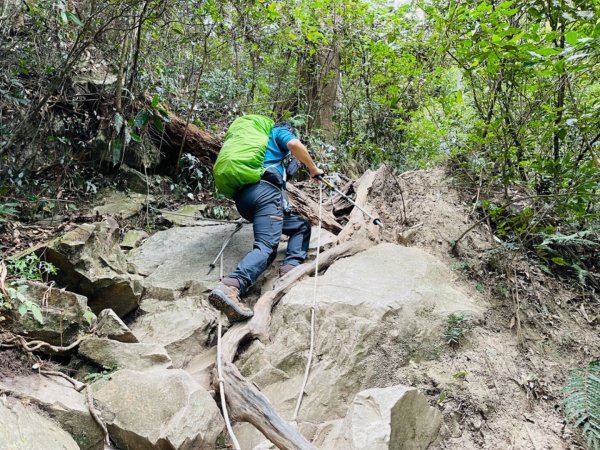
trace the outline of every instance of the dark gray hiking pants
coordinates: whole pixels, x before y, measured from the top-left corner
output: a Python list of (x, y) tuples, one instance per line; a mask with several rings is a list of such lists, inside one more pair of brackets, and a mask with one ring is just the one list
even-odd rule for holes
[(283, 214), (282, 193), (277, 187), (262, 180), (261, 182), (243, 187), (235, 196), (236, 206), (241, 216), (253, 223), (254, 242), (253, 248), (240, 262), (236, 270), (228, 276), (239, 280), (241, 294), (245, 295), (246, 291), (275, 259), (280, 238), (282, 233), (289, 237), (286, 255), (283, 264), (297, 265), (303, 262), (307, 256), (311, 233), (311, 228), (308, 222), (300, 216), (293, 214)]

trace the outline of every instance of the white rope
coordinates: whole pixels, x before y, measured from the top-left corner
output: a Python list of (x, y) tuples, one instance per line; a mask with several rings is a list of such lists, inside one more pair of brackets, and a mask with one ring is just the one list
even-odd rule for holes
[(224, 383), (224, 379), (222, 375), (221, 346), (221, 335), (222, 327), (221, 322), (221, 318), (219, 315), (218, 324), (218, 330), (217, 353), (217, 365), (219, 386), (222, 410), (226, 425), (227, 430), (230, 437), (234, 446), (235, 450), (241, 450), (240, 445), (233, 431), (228, 414), (226, 401), (225, 396)]
[(322, 212), (323, 196), (323, 184), (320, 182), (319, 197), (319, 218), (317, 238), (317, 247), (315, 263), (315, 270), (313, 292), (313, 301), (311, 307), (310, 340), (310, 344), (306, 367), (302, 384), (296, 405), (293, 417), (293, 420), (296, 421), (300, 409), (312, 362), (314, 350), (315, 328), (315, 320), (317, 301), (317, 286), (319, 266), (319, 259), (321, 243)]

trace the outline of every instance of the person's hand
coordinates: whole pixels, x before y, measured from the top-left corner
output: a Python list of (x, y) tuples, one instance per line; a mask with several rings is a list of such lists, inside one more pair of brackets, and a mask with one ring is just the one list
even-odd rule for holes
[(324, 171), (315, 166), (310, 170), (310, 176), (314, 179), (320, 180), (320, 178), (324, 175)]

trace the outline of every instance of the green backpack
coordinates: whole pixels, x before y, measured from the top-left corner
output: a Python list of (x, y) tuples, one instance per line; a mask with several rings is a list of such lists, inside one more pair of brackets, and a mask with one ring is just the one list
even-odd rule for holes
[(263, 162), (270, 133), (274, 125), (274, 121), (267, 117), (259, 115), (246, 115), (236, 119), (230, 126), (226, 132), (225, 139), (213, 169), (213, 173), (217, 190), (230, 199), (240, 187), (260, 181), (264, 171)]

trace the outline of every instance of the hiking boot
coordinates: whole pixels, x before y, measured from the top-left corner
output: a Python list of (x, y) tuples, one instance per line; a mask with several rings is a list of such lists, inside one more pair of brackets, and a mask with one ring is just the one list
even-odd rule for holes
[(250, 319), (253, 315), (253, 310), (246, 305), (240, 297), (239, 282), (237, 279), (226, 277), (211, 291), (208, 298), (211, 305), (225, 314), (231, 323)]
[(296, 267), (298, 267), (297, 266), (290, 264), (286, 264), (281, 266), (280, 265), (279, 272), (280, 277), (282, 277), (288, 273)]

